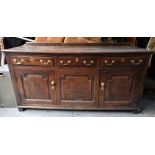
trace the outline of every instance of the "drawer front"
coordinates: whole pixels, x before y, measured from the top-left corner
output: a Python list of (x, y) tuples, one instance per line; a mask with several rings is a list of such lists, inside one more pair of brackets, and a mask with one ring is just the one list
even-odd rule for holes
[(131, 66), (140, 66), (145, 64), (145, 57), (141, 56), (137, 56), (139, 57), (102, 57), (101, 60), (101, 66), (120, 66), (118, 65), (124, 66), (122, 65), (126, 66), (124, 65)]
[(54, 58), (46, 57), (35, 57), (21, 56), (12, 56), (11, 59), (12, 64), (17, 65), (32, 65), (36, 66), (34, 65), (41, 66), (54, 66)]
[(95, 57), (58, 57), (58, 66), (61, 67), (70, 67), (74, 66), (73, 67), (77, 66), (88, 67), (95, 67), (97, 63), (97, 58)]

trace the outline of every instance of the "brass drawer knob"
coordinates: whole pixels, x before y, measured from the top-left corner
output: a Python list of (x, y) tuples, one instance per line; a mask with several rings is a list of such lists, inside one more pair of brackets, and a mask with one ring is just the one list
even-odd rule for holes
[(67, 63), (63, 63), (65, 62), (62, 60), (60, 60), (60, 64), (63, 64), (61, 65), (66, 66), (70, 64), (71, 62), (71, 60), (68, 60)]
[(51, 89), (54, 90), (55, 90), (55, 81), (51, 81)]
[(101, 82), (101, 86), (104, 87), (104, 82)]
[(83, 60), (83, 64), (87, 65), (85, 66), (90, 66), (95, 63), (93, 62), (95, 61), (91, 60), (90, 63), (86, 63), (88, 62), (85, 60)]
[(46, 60), (40, 59), (40, 63), (43, 65), (48, 65), (53, 61), (49, 60)]
[(63, 60), (60, 60), (61, 65), (63, 62)]
[(51, 63), (51, 60), (46, 61), (49, 63)]
[(92, 64), (95, 62), (92, 60), (89, 62)]
[(84, 60), (83, 63), (86, 64), (86, 60)]
[(101, 91), (105, 91), (104, 90), (105, 85), (103, 81), (102, 83), (101, 81), (100, 86)]
[(18, 64), (23, 64), (24, 63), (24, 59), (18, 59), (14, 58), (13, 61), (15, 64), (20, 65)]
[(66, 62), (69, 64), (72, 62), (69, 60)]
[(115, 63), (115, 61), (113, 59), (111, 62), (107, 60), (104, 61), (106, 65), (111, 65)]
[(137, 61), (132, 59), (131, 62), (133, 65), (139, 65), (144, 61), (141, 59)]
[(75, 61), (78, 62), (79, 62), (79, 58), (75, 58)]
[(54, 85), (56, 83), (53, 81), (51, 81), (51, 85)]

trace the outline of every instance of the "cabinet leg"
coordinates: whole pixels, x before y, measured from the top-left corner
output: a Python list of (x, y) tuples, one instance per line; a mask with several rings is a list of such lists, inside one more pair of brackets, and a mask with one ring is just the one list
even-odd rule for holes
[(25, 110), (24, 108), (18, 108), (18, 111), (21, 112)]

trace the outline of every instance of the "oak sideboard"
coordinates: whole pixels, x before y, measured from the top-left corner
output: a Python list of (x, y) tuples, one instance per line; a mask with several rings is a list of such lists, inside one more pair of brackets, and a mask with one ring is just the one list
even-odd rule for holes
[(100, 44), (83, 45), (79, 44), (68, 44), (34, 43), (27, 43), (24, 45), (19, 47), (3, 50), (6, 55), (6, 59), (8, 64), (15, 93), (19, 111), (21, 111), (27, 108), (52, 109), (82, 110), (130, 110), (134, 112), (139, 112), (141, 109), (139, 105), (143, 90), (143, 86), (145, 77), (149, 63), (150, 58), (152, 53), (140, 48), (126, 45), (122, 46), (107, 46)]

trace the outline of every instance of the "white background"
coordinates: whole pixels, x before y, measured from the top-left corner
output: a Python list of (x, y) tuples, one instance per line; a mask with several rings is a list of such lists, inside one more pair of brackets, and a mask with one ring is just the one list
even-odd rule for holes
[(154, 7), (154, 0), (36, 0), (6, 0), (4, 1), (0, 1), (0, 36), (39, 36), (54, 36), (59, 37), (66, 36), (102, 36), (106, 37), (108, 36), (112, 37), (117, 36), (123, 37), (124, 36), (136, 37), (155, 36)]
[[(0, 118), (0, 154), (3, 155), (63, 155), (112, 155), (110, 154), (119, 155), (154, 155), (155, 153), (154, 145), (155, 137), (155, 118), (138, 118), (134, 117), (128, 118), (115, 118), (117, 117), (109, 118), (43, 118), (39, 118)], [(85, 36), (106, 37), (151, 37), (155, 36), (155, 21), (154, 0), (82, 0), (24, 0), (7, 0), (3, 1), (0, 1), (0, 37), (24, 37), (49, 36), (53, 37), (74, 36), (87, 37)]]
[(0, 123), (0, 154), (5, 155), (70, 155), (122, 155), (155, 155), (154, 142), (155, 137), (154, 130), (155, 132), (154, 118), (117, 118), (116, 117), (112, 118), (47, 118), (39, 117), (37, 118), (1, 118)]

